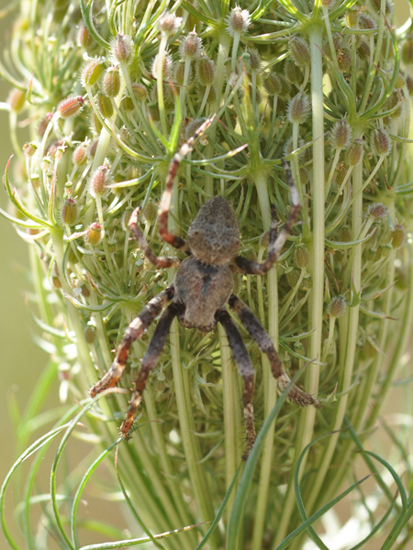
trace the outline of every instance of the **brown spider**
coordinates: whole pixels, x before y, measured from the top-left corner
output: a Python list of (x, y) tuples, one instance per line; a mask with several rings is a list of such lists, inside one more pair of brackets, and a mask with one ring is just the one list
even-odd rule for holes
[[(149, 301), (141, 312), (126, 329), (110, 370), (89, 390), (92, 396), (117, 384), (123, 372), (132, 343), (138, 339), (160, 313), (167, 303), (171, 302), (161, 316), (143, 359), (126, 416), (120, 428), (122, 436), (127, 439), (143, 394), (149, 373), (155, 366), (163, 350), (175, 316), (184, 327), (200, 329), (203, 333), (213, 330), (218, 322), (223, 326), (234, 358), (245, 384), (243, 393), (244, 413), (248, 455), (255, 441), (254, 415), (253, 411), (254, 369), (238, 329), (226, 309), (227, 302), (259, 347), (268, 357), (273, 375), (282, 391), (290, 382), (272, 341), (250, 309), (233, 292), (233, 280), (229, 265), (232, 261), (243, 273), (263, 275), (267, 273), (278, 257), (300, 210), (299, 198), (290, 171), (284, 161), (292, 199), (292, 207), (288, 218), (281, 232), (277, 235), (277, 219), (274, 207), (272, 225), (270, 230), (267, 259), (261, 264), (237, 255), (240, 244), (240, 236), (235, 213), (227, 200), (220, 196), (209, 199), (200, 209), (188, 231), (187, 242), (167, 230), (167, 221), (172, 188), (180, 162), (193, 147), (196, 139), (209, 127), (214, 117), (204, 122), (174, 156), (170, 164), (165, 186), (158, 212), (159, 235), (162, 239), (176, 248), (185, 252), (189, 257), (182, 262), (179, 258), (157, 257), (152, 251), (137, 224), (139, 208), (134, 211), (129, 222), (131, 232), (149, 261), (158, 268), (179, 266), (173, 283)], [(299, 405), (319, 405), (317, 400), (296, 386), (292, 386), (288, 395), (289, 399)]]

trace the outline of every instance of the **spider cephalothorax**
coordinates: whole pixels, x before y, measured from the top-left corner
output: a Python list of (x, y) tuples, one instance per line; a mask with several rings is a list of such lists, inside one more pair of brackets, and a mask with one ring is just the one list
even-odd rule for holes
[[(133, 212), (129, 224), (132, 233), (148, 259), (157, 267), (179, 266), (173, 283), (152, 299), (126, 329), (111, 368), (102, 379), (91, 388), (91, 394), (94, 395), (116, 384), (122, 375), (132, 343), (139, 338), (165, 306), (170, 302), (161, 316), (143, 359), (126, 416), (121, 427), (122, 437), (127, 438), (132, 426), (150, 372), (155, 366), (165, 345), (174, 317), (185, 327), (198, 329), (203, 332), (212, 331), (218, 322), (223, 326), (233, 355), (245, 384), (243, 396), (248, 455), (255, 440), (254, 416), (253, 411), (254, 369), (240, 334), (226, 307), (226, 303), (233, 310), (263, 353), (268, 356), (272, 373), (282, 391), (290, 382), (272, 341), (250, 309), (233, 292), (233, 279), (229, 264), (234, 263), (243, 273), (263, 275), (268, 272), (279, 255), (300, 209), (298, 196), (289, 171), (286, 167), (292, 199), (290, 214), (282, 230), (277, 236), (277, 219), (273, 208), (273, 223), (270, 231), (267, 259), (262, 263), (254, 262), (237, 255), (240, 244), (240, 236), (235, 213), (227, 200), (219, 196), (209, 199), (201, 208), (189, 228), (186, 242), (167, 230), (167, 215), (170, 207), (172, 186), (180, 163), (185, 155), (191, 150), (196, 140), (212, 122), (213, 118), (204, 122), (195, 133), (173, 157), (169, 169), (164, 192), (161, 199), (158, 216), (160, 236), (174, 247), (185, 251), (189, 257), (182, 262), (179, 258), (157, 257), (152, 251), (138, 226), (139, 207)], [(303, 406), (319, 404), (317, 400), (296, 386), (292, 386), (288, 395), (291, 401)]]

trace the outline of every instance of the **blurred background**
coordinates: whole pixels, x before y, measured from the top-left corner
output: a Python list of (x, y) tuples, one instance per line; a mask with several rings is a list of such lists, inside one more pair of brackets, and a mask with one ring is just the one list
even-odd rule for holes
[[(46, 364), (47, 356), (33, 341), (35, 326), (30, 316), (30, 310), (26, 303), (25, 297), (27, 292), (31, 292), (31, 287), (27, 244), (19, 237), (11, 224), (0, 215), (0, 341), (1, 359), (0, 370), (1, 374), (0, 393), (0, 439), (1, 443), (0, 462), (0, 478), (2, 482), (14, 459), (14, 448), (13, 427), (10, 420), (9, 407), (11, 394), (15, 396), (17, 403), (23, 410), (31, 394), (36, 380)], [(8, 129), (8, 113), (0, 110), (0, 174), (2, 174), (8, 158), (12, 152)], [(12, 11), (0, 19), (0, 52), (4, 53), (5, 48), (9, 41), (12, 23), (15, 17)], [(7, 99), (9, 88), (0, 78), (0, 103)], [(7, 197), (2, 185), (0, 191), (0, 205), (3, 209), (8, 210)], [(12, 3), (5, 0), (0, 0), (0, 14), (7, 12)], [(24, 136), (24, 130), (21, 130), (20, 136)], [(20, 6), (15, 2), (16, 10)], [(2, 549), (4, 543), (0, 543)]]

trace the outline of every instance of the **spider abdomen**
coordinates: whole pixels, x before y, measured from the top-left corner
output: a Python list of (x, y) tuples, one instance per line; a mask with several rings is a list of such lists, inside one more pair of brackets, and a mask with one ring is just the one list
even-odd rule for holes
[(216, 326), (215, 312), (224, 306), (233, 290), (233, 280), (231, 271), (227, 265), (211, 265), (202, 263), (194, 257), (188, 257), (181, 265), (178, 271), (174, 282), (175, 290), (175, 300), (185, 306), (183, 313), (178, 318), (182, 325), (188, 328), (196, 328), (204, 332), (210, 331)]

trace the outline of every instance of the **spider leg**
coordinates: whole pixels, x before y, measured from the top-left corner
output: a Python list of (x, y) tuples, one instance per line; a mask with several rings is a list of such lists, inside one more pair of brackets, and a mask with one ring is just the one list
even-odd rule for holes
[(123, 373), (132, 343), (138, 339), (149, 326), (167, 303), (173, 298), (175, 291), (173, 286), (171, 285), (149, 301), (139, 315), (133, 320), (125, 331), (124, 335), (121, 342), (118, 347), (116, 355), (111, 367), (101, 380), (90, 389), (90, 393), (92, 397), (108, 388), (115, 386), (121, 377)]
[(217, 321), (221, 323), (225, 331), (228, 342), (233, 356), (238, 368), (240, 374), (244, 380), (243, 402), (244, 406), (244, 415), (246, 431), (247, 449), (243, 459), (246, 459), (251, 451), (256, 437), (254, 423), (253, 397), (254, 389), (254, 371), (252, 363), (238, 329), (226, 310), (219, 310), (216, 314)]
[(133, 211), (128, 224), (131, 231), (134, 237), (137, 242), (139, 247), (144, 253), (148, 260), (154, 265), (159, 268), (166, 268), (178, 266), (180, 265), (181, 261), (179, 258), (173, 257), (157, 257), (150, 247), (148, 243), (140, 229), (138, 225), (138, 215), (140, 211), (140, 206)]
[(128, 439), (128, 435), (132, 427), (135, 417), (136, 412), (141, 402), (143, 392), (146, 386), (147, 379), (151, 370), (155, 367), (164, 348), (167, 338), (169, 334), (171, 325), (175, 317), (180, 310), (180, 306), (175, 303), (171, 303), (163, 313), (157, 325), (152, 338), (142, 360), (141, 369), (135, 382), (135, 387), (130, 401), (128, 410), (120, 429), (122, 435), (124, 439)]
[[(281, 391), (285, 389), (290, 382), (290, 379), (284, 369), (282, 363), (271, 339), (253, 313), (236, 295), (232, 294), (229, 299), (228, 303), (238, 316), (252, 338), (254, 339), (261, 351), (267, 355), (270, 363), (270, 367), (273, 375), (276, 380)], [(313, 405), (319, 406), (318, 400), (299, 388), (300, 387), (294, 385), (290, 390), (288, 396), (291, 401), (301, 406)]]
[(187, 243), (180, 237), (175, 235), (168, 231), (167, 225), (168, 219), (168, 214), (171, 203), (172, 188), (180, 164), (186, 155), (193, 149), (195, 142), (209, 127), (215, 118), (215, 114), (199, 126), (199, 127), (191, 137), (182, 146), (179, 150), (173, 157), (170, 163), (166, 179), (165, 188), (160, 203), (158, 213), (158, 224), (160, 237), (174, 247), (182, 250), (187, 251)]
[(244, 273), (262, 275), (266, 274), (271, 268), (279, 256), (291, 230), (301, 209), (298, 192), (293, 181), (291, 172), (287, 164), (283, 158), (283, 163), (290, 189), (291, 199), (292, 204), (289, 215), (281, 231), (277, 236), (277, 227), (278, 221), (274, 205), (271, 205), (272, 219), (268, 249), (268, 254), (266, 260), (261, 263), (249, 260), (240, 256), (235, 256), (235, 262), (238, 267), (242, 269)]

